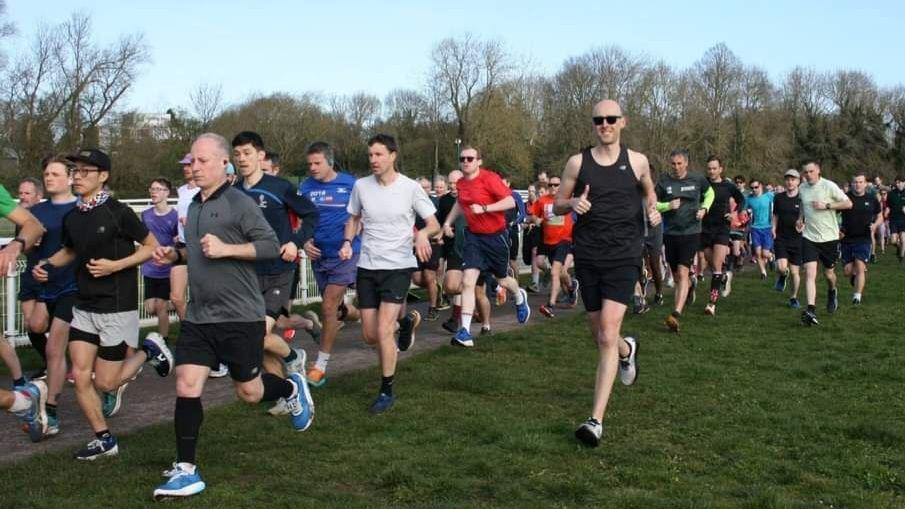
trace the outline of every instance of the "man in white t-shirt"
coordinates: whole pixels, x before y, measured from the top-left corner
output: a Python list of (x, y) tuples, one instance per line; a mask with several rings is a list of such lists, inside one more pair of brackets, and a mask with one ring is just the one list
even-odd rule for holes
[[(184, 227), (188, 212), (189, 206), (200, 188), (194, 184), (192, 172), (192, 153), (187, 153), (179, 162), (182, 166), (185, 184), (179, 187), (177, 191), (178, 200), (176, 209), (178, 222), (177, 227), (178, 234), (177, 243), (181, 245), (185, 243)], [(170, 272), (170, 299), (180, 320), (184, 320), (186, 311), (187, 271), (186, 265), (173, 265)]]
[(805, 270), (805, 288), (807, 307), (800, 317), (803, 324), (810, 326), (819, 324), (816, 314), (816, 284), (818, 259), (822, 265), (828, 285), (827, 304), (827, 312), (834, 313), (838, 306), (836, 279), (834, 268), (839, 255), (839, 227), (835, 211), (852, 208), (852, 202), (842, 190), (833, 182), (820, 176), (820, 165), (815, 162), (808, 162), (803, 167), (802, 174), (804, 181), (799, 188), (802, 210), (803, 226), (802, 237), (802, 264)]
[[(368, 141), (369, 161), (372, 175), (356, 181), (347, 208), (350, 216), (345, 228), (340, 258), (347, 261), (353, 256), (352, 240), (362, 226), (361, 243), (356, 284), (364, 341), (378, 349), (382, 378), (380, 392), (368, 411), (379, 415), (390, 409), (395, 401), (393, 386), (398, 351), (405, 351), (411, 346), (414, 335), (401, 336), (398, 345), (394, 338), (397, 322), (408, 292), (412, 272), (418, 267), (413, 249), (421, 261), (430, 259), (431, 249), (429, 239), (440, 232), (440, 226), (435, 217), (436, 209), (428, 196), (417, 182), (397, 172), (395, 165), (398, 149), (395, 139), (390, 135), (378, 134)], [(425, 221), (426, 226), (414, 233), (415, 213)]]

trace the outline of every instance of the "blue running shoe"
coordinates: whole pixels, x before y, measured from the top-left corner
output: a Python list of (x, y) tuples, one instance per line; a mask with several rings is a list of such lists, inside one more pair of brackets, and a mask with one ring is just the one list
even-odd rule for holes
[(183, 497), (187, 497), (201, 493), (206, 487), (205, 483), (198, 472), (197, 467), (193, 468), (184, 467), (183, 464), (177, 463), (173, 465), (173, 469), (165, 472), (165, 476), (169, 478), (165, 483), (157, 487), (152, 494), (155, 501), (160, 501), (172, 498)]
[(470, 333), (468, 329), (463, 327), (458, 330), (454, 336), (451, 341), (451, 345), (455, 346), (468, 347), (474, 347), (474, 338)]
[(288, 379), (296, 386), (295, 395), (286, 399), (286, 404), (290, 412), (290, 417), (293, 427), (297, 431), (304, 431), (308, 429), (313, 422), (315, 413), (314, 404), (309, 387), (303, 376), (299, 373), (292, 373)]
[(799, 309), (800, 307), (800, 303), (798, 299), (794, 297), (789, 299), (789, 307), (793, 309)]
[(163, 338), (160, 334), (152, 332), (142, 341), (142, 349), (146, 352), (148, 357), (147, 362), (154, 367), (159, 376), (164, 377), (168, 376), (174, 367), (174, 357)]
[(517, 321), (522, 324), (526, 323), (530, 317), (531, 311), (529, 304), (528, 305), (527, 293), (525, 289), (519, 288), (519, 292), (522, 298), (522, 304), (516, 304), (516, 309)]
[(92, 461), (105, 456), (114, 456), (118, 454), (118, 444), (117, 440), (114, 436), (110, 435), (104, 439), (95, 439), (88, 443), (86, 447), (76, 452), (74, 456), (76, 460)]
[(32, 442), (39, 442), (44, 436), (47, 430), (47, 416), (45, 407), (46, 403), (48, 390), (46, 385), (43, 381), (38, 380), (27, 383), (22, 389), (16, 391), (29, 399), (31, 403), (28, 408), (19, 412), (15, 412), (15, 415), (23, 422)]
[(395, 400), (395, 396), (383, 393), (380, 393), (373, 403), (369, 409), (369, 413), (373, 415), (378, 415), (384, 413), (390, 409), (393, 405)]

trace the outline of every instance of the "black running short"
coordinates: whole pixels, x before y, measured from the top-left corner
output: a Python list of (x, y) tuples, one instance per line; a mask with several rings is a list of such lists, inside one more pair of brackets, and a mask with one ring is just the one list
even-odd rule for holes
[(374, 270), (359, 268), (357, 273), (356, 286), (359, 309), (378, 309), (381, 302), (400, 304), (405, 301), (411, 282), (412, 269)]
[(824, 268), (829, 269), (834, 267), (839, 257), (839, 241), (837, 240), (819, 243), (811, 241), (803, 237), (802, 240), (802, 264), (819, 261)]
[(700, 244), (701, 249), (710, 248), (717, 245), (730, 246), (731, 242), (730, 233), (728, 228), (723, 229), (718, 229), (706, 230), (701, 233)]
[(35, 280), (32, 274), (32, 267), (28, 267), (19, 275), (19, 290), (16, 298), (20, 301), (35, 300), (39, 300), (39, 296), (41, 292), (42, 285)]
[(258, 274), (259, 287), (264, 298), (265, 306), (265, 314), (275, 320), (282, 314), (288, 317), (292, 291), (292, 285), (295, 275), (295, 271), (290, 270), (285, 272), (274, 274)]
[(568, 241), (564, 241), (554, 245), (543, 244), (542, 253), (541, 252), (541, 247), (538, 254), (542, 254), (546, 256), (552, 265), (553, 262), (565, 263), (567, 257), (572, 251), (572, 243)]
[(687, 235), (664, 235), (665, 253), (666, 260), (673, 271), (677, 270), (678, 266), (682, 265), (690, 268), (699, 249), (700, 243), (700, 234), (691, 234)]
[(796, 266), (800, 266), (802, 263), (802, 237), (798, 236), (799, 237), (788, 238), (779, 236), (775, 239), (774, 246), (774, 252), (777, 260), (782, 259), (787, 259), (790, 264)]
[(74, 292), (70, 292), (58, 296), (53, 299), (49, 299), (44, 301), (51, 320), (57, 318), (67, 323), (71, 323), (73, 316), (73, 306), (75, 301), (76, 293)]
[(631, 263), (613, 265), (597, 262), (583, 262), (576, 261), (575, 270), (576, 277), (579, 282), (579, 288), (583, 304), (587, 312), (594, 312), (601, 311), (604, 299), (627, 305), (631, 302), (636, 284), (640, 277), (641, 272), (639, 264)]
[(519, 232), (518, 226), (509, 228), (509, 239), (510, 243), (509, 252), (509, 260), (514, 261), (518, 259), (520, 251)]
[(170, 281), (169, 277), (163, 278), (152, 278), (145, 276), (143, 277), (144, 289), (144, 300), (155, 299), (169, 300), (170, 296)]
[(188, 321), (181, 323), (180, 336), (174, 348), (175, 365), (203, 365), (216, 371), (221, 363), (227, 366), (232, 379), (239, 383), (251, 381), (261, 373), (264, 349), (264, 337), (266, 329), (264, 321), (250, 322), (231, 322), (196, 324)]
[[(418, 271), (426, 270), (439, 271), (439, 262), (441, 257), (442, 257), (444, 245), (431, 243), (431, 256), (427, 261), (423, 262), (418, 258)], [(416, 260), (417, 258), (417, 252), (416, 254)]]

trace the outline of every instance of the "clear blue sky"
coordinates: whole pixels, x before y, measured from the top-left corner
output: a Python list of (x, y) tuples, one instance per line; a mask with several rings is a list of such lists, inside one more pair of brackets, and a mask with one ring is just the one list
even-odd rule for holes
[(189, 92), (202, 82), (222, 84), (226, 100), (232, 104), (254, 93), (315, 91), (342, 94), (364, 91), (382, 97), (395, 87), (421, 88), (433, 45), (442, 38), (467, 32), (502, 40), (512, 54), (531, 58), (545, 75), (554, 73), (566, 58), (584, 53), (592, 47), (615, 44), (683, 68), (695, 62), (710, 46), (723, 41), (746, 63), (761, 66), (776, 80), (798, 63), (822, 70), (857, 69), (870, 73), (881, 87), (905, 83), (905, 40), (902, 36), (905, 2), (897, 1), (671, 1), (472, 1), (442, 2), (414, 1), (303, 1), (161, 0), (147, 1), (101, 0), (91, 1), (7, 0), (7, 17), (17, 25), (20, 35), (12, 44), (25, 44), (39, 22), (57, 23), (77, 9), (92, 15), (97, 41), (112, 41), (122, 34), (143, 31), (153, 56), (127, 100), (129, 105), (145, 112), (161, 112), (172, 106), (189, 107)]

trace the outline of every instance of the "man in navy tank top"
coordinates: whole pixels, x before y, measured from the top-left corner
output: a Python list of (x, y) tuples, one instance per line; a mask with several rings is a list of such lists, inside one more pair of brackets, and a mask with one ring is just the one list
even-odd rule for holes
[[(620, 144), (620, 132), (626, 126), (621, 107), (613, 100), (604, 100), (594, 105), (592, 119), (598, 144), (570, 157), (563, 172), (554, 210), (557, 215), (574, 212), (579, 216), (573, 230), (575, 265), (581, 296), (591, 324), (591, 332), (597, 344), (599, 354), (592, 414), (575, 432), (577, 438), (587, 446), (597, 447), (603, 432), (602, 421), (618, 370), (623, 385), (632, 385), (637, 378), (636, 360), (637, 344), (634, 338), (621, 336), (621, 324), (641, 272), (643, 239), (645, 230), (645, 213), (650, 224), (655, 226), (660, 222), (648, 160), (645, 155), (629, 150)], [(646, 198), (646, 211), (642, 203), (642, 198)]]

